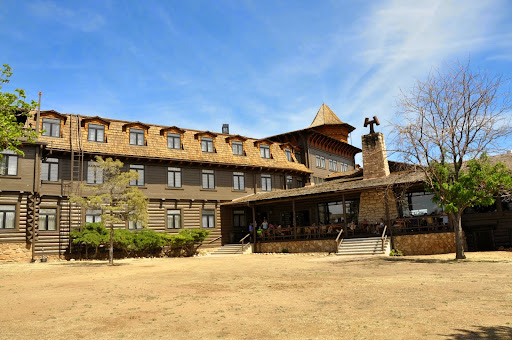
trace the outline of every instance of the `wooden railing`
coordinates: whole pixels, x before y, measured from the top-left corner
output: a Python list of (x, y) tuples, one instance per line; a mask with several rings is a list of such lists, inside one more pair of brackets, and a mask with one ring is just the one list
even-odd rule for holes
[(337, 248), (335, 249), (338, 249), (340, 245), (343, 241), (343, 237), (342, 239), (341, 236), (343, 232), (343, 227), (339, 232), (336, 239)]
[(210, 244), (216, 241), (222, 237), (223, 236), (218, 236), (218, 237), (208, 242), (207, 244)]
[(384, 250), (384, 246), (385, 242), (387, 239), (386, 230), (387, 232), (387, 224), (384, 228), (381, 238), (381, 248), (383, 252)]
[[(244, 252), (245, 248), (244, 250), (245, 246), (244, 241), (248, 238), (249, 238), (251, 234), (249, 233), (240, 240), (241, 246), (241, 251)], [(251, 242), (246, 243), (248, 244)]]

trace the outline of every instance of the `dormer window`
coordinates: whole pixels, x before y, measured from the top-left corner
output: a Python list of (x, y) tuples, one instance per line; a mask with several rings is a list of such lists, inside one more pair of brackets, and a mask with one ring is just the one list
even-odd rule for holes
[(181, 149), (181, 134), (169, 133), (167, 135), (167, 147), (170, 149)]
[(207, 137), (201, 137), (201, 148), (202, 152), (213, 152), (213, 138)]
[(142, 129), (130, 128), (130, 145), (144, 146), (144, 130)]
[(94, 124), (88, 124), (88, 141), (99, 142), (103, 143), (105, 141), (104, 136), (105, 138), (105, 127), (104, 125)]
[(270, 157), (270, 146), (268, 145), (260, 145), (260, 154), (262, 158), (266, 158), (269, 159)]
[(285, 148), (285, 154), (287, 158), (287, 160), (291, 162), (292, 160), (292, 154), (291, 150), (287, 148), (286, 150)]
[(60, 131), (61, 121), (60, 119), (50, 118), (43, 118), (42, 121), (43, 122), (42, 127), (44, 131), (42, 134), (43, 136), (56, 137), (60, 137)]
[(239, 141), (233, 141), (232, 144), (232, 149), (233, 155), (243, 156), (243, 142)]

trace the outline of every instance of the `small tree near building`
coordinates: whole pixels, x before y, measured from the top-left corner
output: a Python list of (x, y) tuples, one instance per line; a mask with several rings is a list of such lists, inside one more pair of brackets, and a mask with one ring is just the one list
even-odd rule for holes
[[(30, 116), (29, 112), (35, 108), (37, 104), (34, 100), (27, 102), (25, 93), (23, 89), (15, 89), (14, 93), (0, 92), (0, 152), (7, 149), (23, 156), (25, 154), (18, 148), (22, 145), (23, 138), (32, 143), (37, 136), (37, 132), (31, 128), (25, 126), (26, 118)], [(0, 91), (3, 85), (9, 83), (12, 71), (8, 64), (4, 64), (0, 69)], [(0, 153), (0, 160), (2, 156)]]
[(138, 179), (139, 174), (134, 171), (124, 172), (120, 171), (123, 165), (121, 161), (110, 158), (103, 160), (100, 156), (96, 156), (96, 161), (103, 174), (103, 183), (84, 189), (91, 193), (87, 197), (71, 196), (71, 201), (76, 203), (87, 209), (102, 209), (101, 222), (106, 228), (110, 229), (109, 246), (109, 264), (113, 264), (114, 225), (128, 221), (139, 222), (144, 226), (147, 226), (148, 217), (147, 208), (148, 203), (147, 198), (139, 188), (129, 185), (131, 180)]
[(471, 70), (469, 62), (465, 64), (457, 63), (449, 65), (445, 69), (433, 71), (425, 81), (417, 81), (414, 87), (407, 92), (402, 91), (398, 102), (399, 110), (398, 123), (392, 124), (396, 131), (395, 146), (406, 162), (417, 164), (424, 173), (427, 188), (433, 193), (437, 203), (444, 207), (454, 225), (456, 241), (456, 259), (465, 259), (461, 220), (462, 214), (467, 207), (493, 204), (496, 196), (510, 189), (511, 184), (510, 171), (502, 164), (491, 164), (485, 154), (500, 152), (512, 133), (510, 122), (507, 116), (510, 112), (510, 96), (504, 87), (505, 82), (501, 76), (492, 76), (484, 72)]

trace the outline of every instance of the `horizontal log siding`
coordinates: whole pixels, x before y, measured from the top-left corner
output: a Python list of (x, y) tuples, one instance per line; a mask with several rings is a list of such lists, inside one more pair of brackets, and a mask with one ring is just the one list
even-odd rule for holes
[(26, 241), (26, 232), (27, 210), (27, 194), (10, 194), (2, 192), (0, 195), (0, 204), (10, 204), (17, 205), (16, 223), (16, 227), (14, 230), (6, 229), (0, 229), (0, 242), (4, 243), (8, 242), (25, 243)]
[(469, 247), (472, 249), (475, 247), (472, 232), (479, 230), (493, 230), (494, 244), (497, 250), (500, 247), (512, 247), (512, 212), (506, 212), (481, 213), (475, 214), (464, 214), (462, 220), (462, 225), (465, 232)]

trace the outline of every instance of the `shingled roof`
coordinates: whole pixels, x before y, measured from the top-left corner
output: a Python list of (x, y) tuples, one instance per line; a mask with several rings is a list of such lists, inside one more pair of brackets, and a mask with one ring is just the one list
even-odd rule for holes
[[(178, 129), (183, 132), (181, 136), (183, 149), (171, 149), (167, 147), (167, 135), (160, 132), (169, 127), (163, 126), (109, 119), (110, 123), (105, 130), (106, 143), (89, 141), (87, 137), (87, 127), (81, 127), (81, 143), (84, 153), (108, 156), (117, 156), (178, 161), (182, 161), (217, 164), (267, 169), (271, 170), (297, 172), (306, 174), (311, 172), (304, 164), (297, 162), (293, 155), (293, 161), (288, 161), (284, 152), (280, 147), (281, 143), (271, 142), (271, 158), (267, 159), (261, 157), (258, 147), (253, 144), (258, 140), (239, 136), (239, 140), (244, 141), (244, 156), (233, 155), (229, 136), (238, 137), (233, 135), (217, 133), (209, 133), (213, 136), (215, 152), (202, 152), (200, 140), (194, 137), (198, 134), (209, 132), (187, 129)], [(66, 121), (61, 124), (61, 138), (43, 136), (39, 137), (39, 142), (44, 142), (53, 150), (70, 151), (71, 136), (74, 147), (78, 146), (76, 128), (81, 125), (81, 120), (86, 119), (88, 123), (102, 124), (103, 118), (65, 114), (58, 114), (65, 117)], [(129, 129), (122, 128), (131, 125), (142, 125), (146, 127), (145, 146), (129, 145)], [(34, 122), (34, 118), (30, 118), (28, 123)]]
[(336, 115), (326, 104), (322, 104), (309, 128), (322, 125), (333, 125), (344, 124)]

